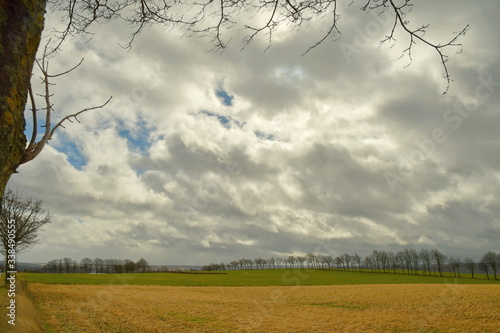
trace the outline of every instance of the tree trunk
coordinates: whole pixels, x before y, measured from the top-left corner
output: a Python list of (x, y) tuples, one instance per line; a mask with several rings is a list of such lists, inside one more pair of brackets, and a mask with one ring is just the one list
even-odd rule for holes
[(31, 75), (44, 24), (44, 19), (46, 0), (0, 0), (0, 140), (0, 199), (2, 198), (7, 183), (11, 175), (15, 173), (22, 160), (26, 143), (24, 132), (25, 123), (24, 118), (24, 113)]

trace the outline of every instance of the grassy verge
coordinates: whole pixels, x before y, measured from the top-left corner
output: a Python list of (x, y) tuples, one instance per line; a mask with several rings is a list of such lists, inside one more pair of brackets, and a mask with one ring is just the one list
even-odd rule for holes
[(500, 283), (500, 281), (488, 280), (481, 278), (472, 279), (467, 277), (457, 278), (450, 276), (441, 277), (424, 275), (412, 275), (338, 271), (334, 270), (290, 269), (278, 269), (276, 270), (254, 270), (232, 271), (216, 274), (183, 274), (159, 273), (111, 274), (58, 274), (36, 273), (23, 273), (19, 275), (20, 279), (30, 282), (56, 284), (96, 284), (119, 285), (153, 285), (176, 286), (272, 286), (329, 285), (378, 284), (418, 284), (422, 283), (445, 284), (473, 284)]
[(9, 300), (7, 293), (7, 289), (3, 283), (3, 279), (0, 286), (0, 319), (1, 317), (0, 326), (0, 331), (3, 332), (11, 332), (11, 328), (9, 324), (7, 322), (7, 308)]
[(8, 289), (3, 282), (3, 276), (1, 281), (0, 290), (0, 332), (24, 333), (29, 332), (42, 332), (38, 315), (31, 301), (25, 291), (25, 283), (18, 281), (16, 283), (15, 302), (16, 307), (15, 310), (15, 325), (12, 325), (7, 322), (12, 318), (7, 317), (8, 311), (7, 306), (9, 305), (11, 299), (8, 294)]

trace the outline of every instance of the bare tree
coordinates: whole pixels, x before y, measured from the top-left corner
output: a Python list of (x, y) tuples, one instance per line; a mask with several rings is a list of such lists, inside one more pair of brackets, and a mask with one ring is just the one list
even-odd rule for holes
[(374, 270), (374, 260), (373, 256), (366, 256), (363, 261), (365, 266), (369, 267), (370, 271), (373, 272)]
[(125, 259), (124, 262), (124, 267), (125, 273), (131, 273), (135, 272), (136, 264), (135, 262), (129, 259)]
[(144, 273), (148, 271), (149, 271), (150, 266), (148, 262), (148, 261), (143, 258), (142, 258), (137, 262), (137, 266), (140, 272)]
[(397, 267), (397, 257), (395, 253), (391, 250), (387, 252), (389, 253), (388, 254), (389, 266), (393, 271), (394, 275), (397, 271), (396, 272)]
[(463, 265), (462, 260), (460, 258), (456, 258), (454, 261), (453, 265), (457, 274), (459, 278), (461, 277), (460, 272), (460, 270)]
[(83, 258), (80, 262), (80, 266), (82, 270), (83, 273), (90, 273), (92, 272), (92, 268), (93, 260), (89, 258)]
[(414, 274), (417, 274), (418, 276), (418, 268), (420, 261), (420, 257), (418, 251), (415, 249), (410, 249), (409, 252), (414, 272)]
[(124, 271), (124, 260), (120, 259), (113, 259), (113, 272), (115, 273), (122, 274)]
[(71, 273), (72, 271), (72, 259), (67, 257), (62, 259), (65, 272), (67, 273)]
[(464, 259), (464, 265), (469, 271), (472, 277), (473, 278), (474, 278), (475, 268), (476, 268), (476, 264), (473, 260), (472, 258), (468, 257)]
[(356, 253), (352, 256), (352, 257), (354, 261), (358, 266), (358, 270), (360, 271), (361, 269), (362, 257)]
[(289, 256), (287, 259), (287, 261), (290, 265), (291, 268), (295, 268), (296, 258), (293, 256)]
[(318, 254), (316, 255), (317, 261), (321, 266), (321, 269), (324, 269), (326, 264), (327, 264), (327, 261), (325, 256), (321, 254)]
[(460, 279), (460, 268), (462, 264), (460, 259), (458, 258), (450, 257), (448, 260), (449, 267), (450, 269), (453, 273), (456, 278), (458, 276)]
[(436, 265), (440, 276), (442, 276), (442, 269), (447, 260), (447, 256), (442, 253), (438, 250), (434, 248), (434, 249), (431, 250), (431, 252), (434, 262)]
[(331, 269), (334, 261), (333, 257), (330, 255), (325, 255), (324, 258), (325, 261), (328, 266), (329, 269)]
[(57, 273), (58, 264), (58, 260), (56, 259), (49, 261), (46, 266), (48, 274), (49, 273)]
[(375, 269), (379, 271), (381, 269), (382, 261), (382, 253), (381, 251), (373, 250), (372, 253), (371, 257), (373, 258), (373, 261)]
[[(93, 25), (107, 21), (120, 20), (131, 27), (131, 37), (126, 47), (131, 47), (134, 38), (147, 27), (154, 24), (165, 27), (183, 27), (188, 35), (195, 35), (210, 38), (216, 49), (225, 49), (231, 39), (227, 34), (230, 29), (236, 27), (247, 32), (243, 44), (249, 43), (258, 35), (265, 34), (271, 43), (275, 30), (282, 26), (294, 30), (308, 24), (312, 21), (330, 15), (330, 23), (323, 36), (318, 38), (306, 52), (316, 47), (330, 36), (337, 40), (340, 33), (338, 26), (339, 12), (336, 0), (322, 0), (300, 1), (295, 0), (241, 1), (218, 1), (208, 0), (202, 1), (122, 0), (28, 0), (22, 1), (0, 0), (0, 76), (2, 80), (0, 87), (0, 143), (0, 195), (0, 199), (10, 177), (26, 157), (26, 138), (24, 134), (24, 113), (33, 69), (44, 26), (44, 16), (48, 5), (54, 12), (60, 12), (65, 21), (65, 28), (58, 32), (57, 41), (52, 51), (58, 50), (62, 42), (69, 36), (88, 34)], [(447, 91), (451, 80), (447, 65), (447, 57), (444, 52), (448, 48), (462, 48), (457, 39), (466, 33), (469, 28), (468, 24), (449, 40), (441, 43), (432, 42), (424, 37), (429, 25), (423, 25), (416, 29), (410, 28), (408, 16), (413, 4), (411, 0), (400, 1), (390, 0), (368, 0), (361, 10), (392, 14), (394, 22), (392, 28), (384, 42), (393, 42), (397, 29), (410, 37), (409, 45), (403, 52), (412, 60), (412, 49), (417, 42), (435, 51), (443, 68), (443, 75), (447, 83)]]
[(486, 262), (483, 258), (479, 263), (479, 267), (481, 271), (485, 272), (486, 275), (488, 280), (490, 279), (489, 276), (489, 266), (488, 262)]
[(249, 270), (250, 268), (250, 270), (253, 269), (253, 267), (254, 261), (251, 259), (245, 259), (246, 264)]
[(334, 263), (337, 267), (337, 269), (340, 269), (341, 264), (342, 266), (343, 260), (340, 258), (342, 257), (337, 257), (334, 259)]
[(113, 271), (114, 260), (112, 259), (104, 259), (104, 272), (108, 274), (108, 273), (112, 273)]
[(331, 268), (331, 266), (333, 262), (333, 258), (329, 255), (318, 255), (318, 258), (321, 264), (322, 268), (323, 269), (327, 268)]
[(301, 268), (305, 268), (304, 265), (304, 264), (306, 260), (306, 258), (302, 256), (297, 256), (296, 258), (298, 262), (298, 265), (299, 263)]
[(383, 272), (384, 273), (386, 273), (386, 269), (388, 268), (389, 261), (389, 257), (387, 252), (385, 251), (380, 251), (379, 254), (379, 259), (382, 266)]
[(61, 259), (58, 260), (57, 271), (59, 273), (63, 273), (64, 271), (63, 260)]
[(399, 264), (402, 269), (402, 273), (404, 274), (405, 272), (405, 256), (403, 251), (398, 251), (396, 255), (396, 260)]
[(276, 261), (279, 268), (282, 268), (282, 264), (285, 262), (283, 258), (279, 257), (275, 259), (277, 260)]
[(307, 253), (306, 256), (306, 261), (308, 265), (309, 268), (315, 268), (315, 254), (313, 253)]
[(430, 266), (432, 261), (432, 257), (431, 252), (427, 249), (422, 248), (420, 251), (419, 255), (424, 265), (424, 275), (425, 273), (425, 268), (429, 273), (430, 276), (431, 272)]
[(79, 265), (77, 261), (76, 260), (72, 260), (71, 263), (71, 273), (77, 273), (79, 270)]
[(95, 272), (98, 273), (104, 273), (105, 269), (105, 263), (103, 259), (99, 258), (95, 258), (93, 261), (93, 264), (95, 268)]
[(344, 270), (346, 269), (346, 265), (345, 258), (344, 254), (340, 255), (338, 258), (340, 259), (338, 259)]
[[(26, 250), (37, 243), (39, 234), (43, 227), (51, 222), (51, 215), (42, 208), (42, 201), (31, 198), (22, 198), (17, 192), (7, 189), (5, 196), (1, 202), (0, 211), (0, 240), (2, 244), (0, 251), (5, 257), (5, 265), (6, 271), (16, 271), (15, 255)], [(5, 274), (7, 279), (9, 274)], [(10, 255), (12, 258), (8, 261)]]
[(272, 258), (268, 259), (268, 264), (270, 268), (271, 268), (271, 267), (275, 269), (276, 267), (276, 261), (274, 257), (270, 257)]
[(409, 274), (413, 273), (413, 267), (412, 254), (410, 250), (408, 249), (404, 249), (403, 253), (404, 261), (405, 262), (408, 273)]
[(492, 270), (494, 277), (495, 280), (497, 280), (497, 269), (499, 266), (499, 255), (496, 253), (492, 251), (488, 251), (482, 256), (482, 260), (481, 261), (488, 265)]
[(348, 271), (350, 268), (350, 264), (352, 260), (352, 256), (350, 254), (346, 253), (344, 254), (342, 254), (341, 257), (343, 265), (345, 265), (344, 268), (346, 268)]

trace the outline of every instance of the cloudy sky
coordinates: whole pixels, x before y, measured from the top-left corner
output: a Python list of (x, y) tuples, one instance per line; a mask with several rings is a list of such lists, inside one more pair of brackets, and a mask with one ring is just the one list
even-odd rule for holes
[[(264, 35), (241, 51), (244, 32), (238, 27), (232, 30), (230, 47), (222, 53), (213, 52), (209, 39), (183, 38), (184, 31), (149, 28), (137, 37), (130, 52), (123, 49), (132, 31), (118, 21), (93, 27), (94, 37), (90, 40), (79, 38), (66, 41), (61, 52), (51, 59), (51, 72), (66, 71), (84, 57), (84, 63), (71, 74), (55, 79), (52, 93), (56, 119), (113, 98), (106, 108), (81, 114), (79, 123), (67, 123), (35, 161), (22, 166), (8, 185), (24, 195), (41, 199), (53, 215), (53, 222), (40, 234), (40, 243), (19, 257), (20, 261), (43, 262), (64, 256), (79, 260), (84, 257), (147, 259), (153, 264), (202, 264), (248, 258), (295, 255), (316, 252), (335, 256), (345, 252), (368, 255), (372, 250), (435, 247), (450, 255), (479, 257), (484, 251), (500, 251), (500, 92), (500, 25), (495, 14), (500, 11), (498, 0), (418, 1), (408, 18), (414, 26), (431, 23), (426, 37), (437, 44), (448, 41), (468, 23), (472, 27), (461, 40), (464, 46), (461, 55), (449, 48), (449, 70), (454, 81), (445, 96), (446, 82), (438, 54), (421, 43), (415, 46), (411, 66), (407, 56), (399, 59), (409, 40), (400, 32), (393, 47), (378, 43), (392, 29), (390, 19), (362, 12), (359, 3), (339, 6), (341, 38), (335, 42), (329, 40), (302, 56), (329, 29), (328, 20), (319, 20), (297, 31), (278, 31), (270, 48)], [(47, 14), (48, 26), (59, 26), (60, 13)], [(42, 89), (37, 77), (33, 78), (34, 89)]]

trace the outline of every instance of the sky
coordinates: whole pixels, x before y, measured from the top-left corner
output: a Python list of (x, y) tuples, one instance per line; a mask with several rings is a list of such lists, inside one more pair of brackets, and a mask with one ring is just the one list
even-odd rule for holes
[[(401, 54), (408, 45), (408, 37), (397, 32), (395, 44), (378, 44), (390, 31), (392, 19), (360, 11), (361, 3), (339, 5), (341, 39), (329, 39), (303, 56), (329, 29), (328, 19), (314, 21), (298, 30), (278, 30), (270, 47), (266, 36), (259, 37), (242, 50), (244, 33), (238, 26), (225, 35), (232, 40), (224, 52), (215, 52), (209, 38), (188, 38), (181, 29), (146, 28), (135, 40), (131, 51), (120, 47), (128, 42), (132, 30), (117, 21), (92, 27), (93, 37), (69, 38), (49, 65), (53, 73), (66, 71), (84, 58), (82, 65), (68, 75), (54, 78), (52, 87), (55, 120), (113, 98), (106, 107), (79, 115), (80, 122), (66, 123), (36, 159), (20, 167), (9, 183), (10, 188), (43, 201), (54, 220), (40, 234), (40, 243), (18, 257), (22, 262), (44, 262), (58, 258), (95, 258), (146, 259), (152, 264), (182, 264), (199, 265), (248, 258), (284, 257), (312, 252), (337, 256), (343, 253), (370, 254), (372, 250), (399, 250), (405, 248), (437, 248), (448, 255), (478, 259), (487, 251), (500, 251), (500, 44), (499, 1), (427, 0), (416, 3), (408, 18), (414, 27), (430, 23), (426, 37), (436, 43), (444, 43), (469, 23), (471, 29), (460, 39), (464, 50), (448, 49), (448, 66), (453, 82), (444, 96), (447, 85), (438, 53), (419, 42), (414, 47), (411, 60)], [(49, 27), (61, 27), (61, 13), (48, 12), (44, 41), (51, 37)], [(40, 81), (35, 75), (31, 83), (42, 94)], [(27, 112), (27, 133), (33, 128)]]

